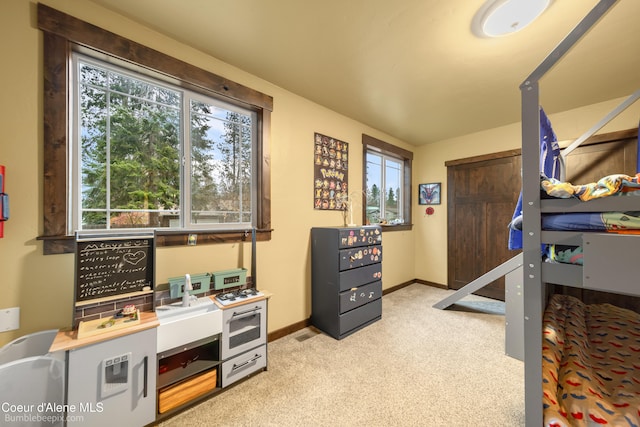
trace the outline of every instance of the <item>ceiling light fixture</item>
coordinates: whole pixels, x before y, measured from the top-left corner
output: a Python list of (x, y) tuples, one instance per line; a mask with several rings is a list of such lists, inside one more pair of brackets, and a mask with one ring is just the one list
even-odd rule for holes
[(472, 30), (475, 35), (482, 37), (499, 37), (511, 34), (521, 30), (530, 24), (544, 12), (549, 6), (552, 0), (487, 0), (474, 17), (472, 24)]

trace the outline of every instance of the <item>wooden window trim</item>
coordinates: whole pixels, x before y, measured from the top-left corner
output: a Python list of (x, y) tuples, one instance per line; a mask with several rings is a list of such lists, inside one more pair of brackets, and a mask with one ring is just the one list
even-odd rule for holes
[[(413, 153), (409, 151), (362, 133), (363, 155), (363, 189), (366, 189), (366, 155), (369, 150), (373, 149), (383, 154), (398, 158), (403, 160), (404, 165), (403, 169), (404, 177), (403, 191), (405, 195), (403, 207), (405, 214), (405, 223), (400, 225), (381, 225), (383, 231), (401, 231), (412, 230), (412, 216), (411, 212), (412, 200), (412, 181), (411, 183)], [(362, 223), (366, 224), (366, 203), (362, 203)]]
[[(43, 123), (44, 150), (43, 213), (43, 234), (37, 238), (43, 241), (43, 253), (47, 255), (74, 252), (75, 237), (68, 234), (67, 173), (68, 123), (69, 99), (68, 92), (70, 55), (73, 49), (84, 47), (136, 64), (178, 79), (180, 84), (201, 92), (251, 109), (257, 113), (259, 131), (257, 149), (258, 202), (255, 211), (257, 233), (255, 238), (260, 241), (271, 240), (270, 141), (271, 112), (274, 106), (272, 97), (122, 37), (42, 4), (37, 4), (38, 28), (43, 31), (43, 72), (44, 78)], [(198, 243), (222, 243), (246, 240), (246, 230), (205, 231), (199, 230), (188, 230), (163, 234), (162, 230), (158, 230), (158, 246), (185, 245), (189, 234), (198, 234)]]

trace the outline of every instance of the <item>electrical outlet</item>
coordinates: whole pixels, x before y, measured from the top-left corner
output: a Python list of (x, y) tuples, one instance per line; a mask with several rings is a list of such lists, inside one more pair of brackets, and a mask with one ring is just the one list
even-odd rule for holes
[(14, 307), (12, 308), (0, 309), (0, 332), (4, 332), (19, 329), (20, 311), (20, 307)]

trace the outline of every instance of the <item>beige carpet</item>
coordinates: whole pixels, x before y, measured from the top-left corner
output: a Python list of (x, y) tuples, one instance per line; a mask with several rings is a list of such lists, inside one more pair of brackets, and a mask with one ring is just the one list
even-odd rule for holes
[(450, 310), (436, 310), (431, 306), (452, 292), (417, 284), (413, 284), (383, 297), (383, 314), (381, 320), (339, 342), (309, 327), (270, 343), (268, 347), (268, 370), (257, 375), (162, 423), (163, 427), (216, 425), (221, 426), (456, 426), (524, 426), (524, 363), (504, 355), (504, 320), (502, 303), (470, 295)]

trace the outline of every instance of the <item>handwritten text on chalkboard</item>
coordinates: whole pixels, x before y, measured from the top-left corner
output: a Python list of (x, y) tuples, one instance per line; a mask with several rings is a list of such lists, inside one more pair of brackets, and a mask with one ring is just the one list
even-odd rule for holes
[(76, 301), (98, 298), (142, 290), (143, 286), (151, 286), (153, 274), (153, 256), (151, 239), (138, 239), (89, 241), (78, 242), (77, 255), (77, 278)]

